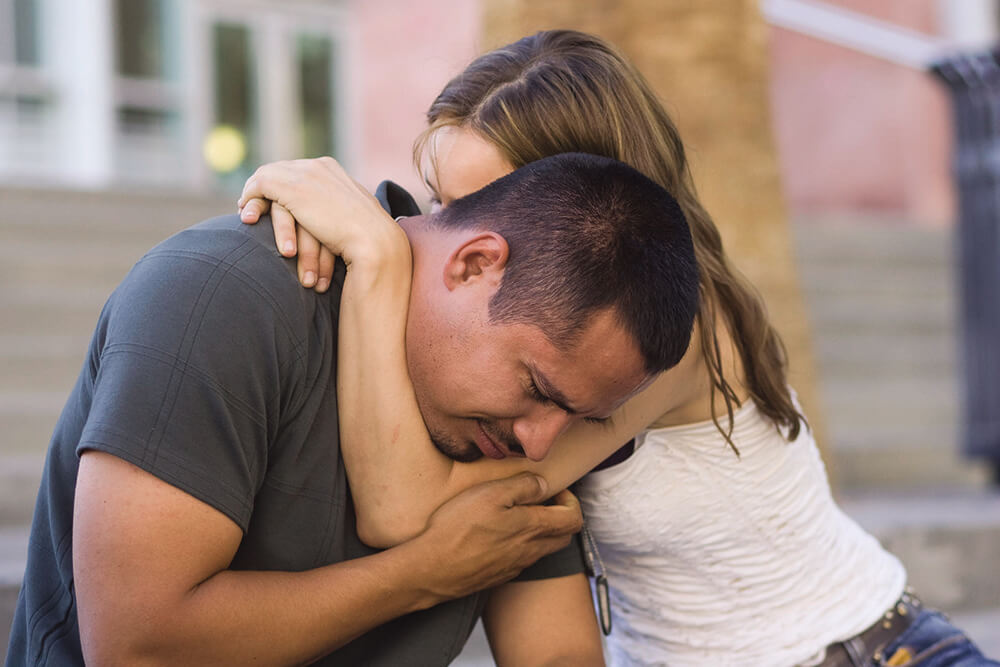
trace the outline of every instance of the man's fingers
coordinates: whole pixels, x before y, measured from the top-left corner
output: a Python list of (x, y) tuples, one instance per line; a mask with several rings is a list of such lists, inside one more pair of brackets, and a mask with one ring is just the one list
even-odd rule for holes
[(576, 534), (582, 528), (583, 522), (582, 515), (578, 504), (571, 506), (557, 505), (546, 505), (526, 506), (518, 509), (526, 514), (530, 514), (537, 535), (551, 537)]
[(291, 257), (295, 255), (297, 250), (296, 237), (296, 225), (295, 220), (291, 213), (285, 208), (279, 204), (275, 203), (271, 207), (271, 215), (274, 235), (277, 248), (280, 254), (286, 257)]
[(581, 510), (579, 501), (575, 495), (567, 489), (564, 489), (554, 496), (552, 500), (552, 506), (562, 506), (579, 513)]
[(561, 535), (536, 540), (534, 544), (536, 547), (536, 556), (532, 558), (528, 565), (529, 566), (539, 559), (545, 556), (564, 548), (570, 544), (573, 533), (560, 534)]
[(546, 480), (540, 476), (529, 472), (523, 472), (508, 478), (499, 480), (491, 483), (491, 484), (500, 497), (500, 501), (507, 507), (512, 507), (516, 505), (536, 504), (542, 502), (545, 498), (548, 487)]
[(319, 275), (320, 254), (321, 246), (317, 239), (302, 227), (297, 227), (298, 258), (298, 273), (300, 281), (304, 287), (314, 287), (317, 283)]

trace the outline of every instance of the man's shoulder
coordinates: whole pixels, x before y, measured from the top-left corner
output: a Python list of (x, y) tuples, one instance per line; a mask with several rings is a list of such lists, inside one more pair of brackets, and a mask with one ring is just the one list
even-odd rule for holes
[(111, 296), (105, 315), (120, 317), (127, 312), (127, 320), (134, 323), (137, 313), (144, 312), (162, 322), (170, 322), (170, 317), (185, 319), (192, 313), (212, 312), (223, 320), (253, 326), (263, 326), (266, 321), (273, 321), (283, 328), (295, 330), (297, 339), (314, 326), (316, 317), (326, 317), (335, 312), (343, 277), (340, 271), (327, 294), (320, 295), (299, 285), (295, 260), (282, 257), (276, 250), (269, 217), (254, 225), (244, 225), (237, 215), (226, 215), (206, 220), (179, 232), (154, 247), (139, 260)]
[(284, 266), (294, 275), (294, 264), (279, 254), (275, 246), (270, 216), (263, 216), (256, 225), (243, 224), (237, 214), (230, 214), (207, 219), (178, 232), (151, 249), (144, 258), (173, 254), (180, 258), (185, 256), (211, 258), (221, 261), (250, 261), (264, 265)]
[[(235, 281), (244, 283), (247, 287), (272, 293), (282, 300), (293, 299), (297, 301), (315, 295), (315, 291), (302, 288), (298, 279), (295, 259), (281, 256), (276, 249), (270, 216), (263, 216), (256, 225), (243, 224), (237, 214), (211, 218), (180, 231), (151, 249), (136, 265), (129, 277), (141, 279), (150, 271), (158, 276), (169, 275), (169, 282), (193, 285), (205, 280)], [(329, 293), (338, 294), (342, 285), (342, 266), (338, 266)]]

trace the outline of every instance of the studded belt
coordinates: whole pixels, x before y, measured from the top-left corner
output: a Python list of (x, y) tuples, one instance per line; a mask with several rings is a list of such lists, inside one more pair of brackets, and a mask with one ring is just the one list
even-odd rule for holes
[(907, 588), (899, 600), (874, 624), (854, 637), (831, 644), (826, 648), (826, 657), (819, 667), (866, 667), (873, 664), (882, 664), (888, 657), (890, 665), (893, 657), (884, 655), (884, 650), (891, 641), (895, 639), (911, 625), (924, 606), (911, 589)]

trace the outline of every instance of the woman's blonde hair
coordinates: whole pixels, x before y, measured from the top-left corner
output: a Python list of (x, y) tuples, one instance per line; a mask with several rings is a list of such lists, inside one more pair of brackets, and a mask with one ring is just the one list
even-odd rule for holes
[[(578, 151), (607, 156), (631, 165), (667, 189), (677, 199), (691, 229), (699, 272), (699, 342), (712, 382), (711, 408), (716, 426), (737, 453), (731, 438), (733, 414), (740, 402), (723, 372), (720, 347), (714, 324), (717, 310), (727, 321), (744, 367), (748, 391), (760, 410), (795, 439), (804, 420), (793, 401), (786, 383), (787, 359), (781, 339), (770, 324), (760, 295), (727, 260), (718, 229), (698, 200), (679, 133), (643, 76), (613, 46), (594, 36), (566, 29), (540, 32), (480, 56), (446, 85), (427, 112), (428, 126), (414, 144), (414, 160), (419, 166), (431, 135), (446, 125), (472, 129), (495, 144), (515, 168), (553, 154)], [(724, 430), (715, 416), (716, 393), (724, 398), (730, 426)]]

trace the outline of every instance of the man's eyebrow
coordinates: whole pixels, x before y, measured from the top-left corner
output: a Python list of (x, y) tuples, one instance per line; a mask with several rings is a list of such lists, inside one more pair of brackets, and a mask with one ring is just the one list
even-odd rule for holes
[(537, 388), (542, 395), (563, 410), (569, 414), (576, 415), (581, 413), (572, 407), (568, 398), (556, 387), (552, 383), (535, 365), (527, 364)]

